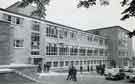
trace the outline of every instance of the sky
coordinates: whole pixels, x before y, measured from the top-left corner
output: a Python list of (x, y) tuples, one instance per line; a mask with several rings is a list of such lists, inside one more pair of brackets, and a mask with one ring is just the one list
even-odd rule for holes
[[(47, 12), (46, 10), (47, 15), (46, 18), (47, 20), (55, 22), (69, 26), (84, 30), (88, 30), (93, 29), (106, 27), (113, 26), (120, 26), (128, 30), (133, 31), (135, 28), (135, 19), (133, 18), (128, 19), (124, 21), (120, 21), (121, 16), (122, 18), (121, 12), (125, 9), (120, 6), (120, 1), (122, 0), (110, 0), (110, 2), (111, 2), (109, 6), (102, 6), (102, 7), (98, 4), (95, 6), (91, 7), (87, 9), (88, 8), (77, 8), (77, 2), (80, 0), (49, 0), (51, 1), (49, 5), (47, 7)], [(19, 0), (0, 0), (0, 8), (5, 8), (9, 6)], [(135, 35), (133, 38), (133, 48), (135, 45)]]

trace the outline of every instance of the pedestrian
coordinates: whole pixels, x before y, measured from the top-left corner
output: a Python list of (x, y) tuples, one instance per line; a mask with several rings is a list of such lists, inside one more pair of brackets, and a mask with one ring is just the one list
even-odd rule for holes
[(48, 64), (46, 64), (47, 71), (48, 73), (50, 69), (50, 65)]
[(93, 66), (91, 66), (91, 71), (93, 71)]
[(73, 81), (77, 81), (77, 70), (74, 66), (73, 68), (72, 71), (73, 69), (72, 75), (73, 76), (71, 76)]
[(81, 65), (80, 67), (80, 73), (84, 72), (83, 71), (83, 67)]
[(72, 78), (73, 70), (73, 66), (70, 66), (68, 71), (68, 75), (66, 80), (71, 80)]
[(41, 64), (38, 64), (38, 70), (37, 70), (40, 74), (41, 70)]
[(88, 64), (87, 69), (88, 73), (90, 71), (89, 66)]

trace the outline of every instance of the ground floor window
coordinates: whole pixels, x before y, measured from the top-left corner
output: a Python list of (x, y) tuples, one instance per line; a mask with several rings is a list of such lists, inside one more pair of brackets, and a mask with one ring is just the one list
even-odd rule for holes
[(42, 62), (42, 58), (35, 58), (34, 57), (33, 62), (35, 65), (43, 63)]
[(65, 61), (65, 66), (68, 66), (69, 65), (69, 61)]
[(60, 61), (60, 67), (63, 67), (64, 66), (64, 62), (62, 61)]
[(24, 47), (24, 40), (14, 40), (14, 47), (16, 48), (20, 48)]
[(53, 61), (53, 66), (56, 67), (58, 66), (58, 62), (56, 60), (54, 63)]

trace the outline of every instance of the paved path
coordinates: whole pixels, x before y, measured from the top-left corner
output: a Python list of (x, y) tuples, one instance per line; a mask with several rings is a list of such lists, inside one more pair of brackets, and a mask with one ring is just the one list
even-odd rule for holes
[(47, 72), (44, 76), (42, 74), (42, 78), (41, 76), (40, 80), (42, 83), (43, 84), (135, 84), (133, 83), (128, 83), (128, 82), (124, 80), (120, 81), (115, 81), (105, 80), (104, 76), (97, 75), (96, 73), (92, 73), (84, 72), (86, 73), (81, 73), (83, 74), (79, 73), (77, 75), (77, 80), (79, 81), (75, 82), (70, 80), (66, 80), (67, 74), (68, 73), (61, 73), (51, 74), (51, 72), (49, 76), (49, 72), (47, 76)]

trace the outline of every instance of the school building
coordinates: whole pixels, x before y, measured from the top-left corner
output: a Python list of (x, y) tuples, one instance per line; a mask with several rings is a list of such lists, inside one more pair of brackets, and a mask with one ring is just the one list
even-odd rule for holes
[[(95, 66), (100, 64), (104, 64), (107, 66), (111, 66), (112, 61), (116, 63), (116, 65), (121, 66), (129, 66), (130, 64), (130, 58), (132, 55), (132, 39), (127, 36), (127, 34), (129, 31), (119, 26), (115, 26), (111, 27), (92, 30), (85, 31), (75, 28), (67, 26), (53, 22), (28, 15), (29, 14), (23, 14), (25, 10), (30, 8), (28, 7), (27, 6), (24, 10), (19, 8), (15, 10), (15, 6), (13, 6), (17, 4), (15, 4), (10, 7), (6, 9), (4, 9), (0, 8), (0, 23), (5, 24), (2, 28), (4, 29), (7, 28), (9, 32), (8, 36), (4, 38), (9, 38), (8, 43), (8, 45), (3, 45), (8, 48), (9, 54), (7, 55), (9, 63), (22, 64), (43, 64), (41, 65), (47, 64), (51, 66), (51, 69), (67, 69), (70, 64), (74, 64), (78, 69), (81, 65), (85, 69), (87, 69), (87, 66), (95, 68)], [(0, 39), (2, 38), (4, 37), (0, 37)]]

